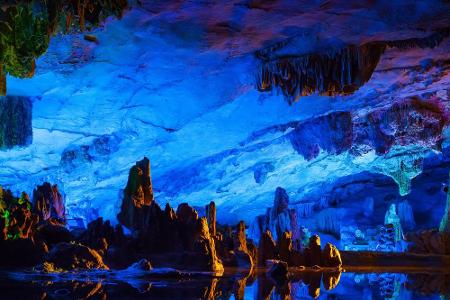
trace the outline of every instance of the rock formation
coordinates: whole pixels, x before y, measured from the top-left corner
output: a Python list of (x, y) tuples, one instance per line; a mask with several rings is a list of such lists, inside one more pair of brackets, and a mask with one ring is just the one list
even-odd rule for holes
[(124, 191), (124, 194), (121, 209), (117, 217), (122, 224), (130, 229), (141, 229), (144, 225), (145, 213), (148, 211), (149, 207), (153, 202), (153, 193), (150, 175), (150, 163), (149, 159), (145, 157), (143, 160), (137, 162), (130, 170), (127, 185)]
[(426, 48), (434, 48), (446, 37), (450, 34), (449, 29), (441, 29), (427, 37), (393, 41), (370, 42), (360, 45), (347, 45), (338, 50), (334, 49), (324, 53), (311, 53), (300, 55), (293, 55), (277, 54), (277, 51), (283, 52), (283, 44), (279, 44), (279, 47), (266, 48), (256, 52), (256, 56), (261, 62), (260, 69), (257, 75), (257, 87), (259, 91), (265, 92), (277, 89), (282, 92), (286, 100), (291, 104), (296, 101), (302, 96), (308, 96), (317, 92), (322, 95), (330, 96), (351, 94), (369, 81), (382, 55), (388, 46), (402, 49), (415, 47)]
[(289, 197), (285, 189), (278, 187), (275, 192), (273, 207), (267, 209), (266, 215), (256, 217), (254, 222), (251, 227), (251, 237), (257, 240), (261, 238), (262, 233), (268, 230), (273, 234), (273, 238), (276, 240), (286, 231), (292, 231), (292, 238), (295, 249), (299, 249), (300, 230), (297, 224), (297, 217), (295, 209), (289, 209)]
[(46, 256), (44, 266), (47, 271), (54, 271), (63, 270), (67, 271), (74, 270), (81, 270), (94, 269), (107, 270), (110, 268), (105, 265), (102, 258), (98, 252), (80, 244), (70, 243), (61, 243), (54, 246)]
[(35, 212), (39, 215), (41, 221), (45, 221), (51, 219), (64, 224), (66, 220), (64, 199), (62, 195), (59, 193), (57, 185), (52, 185), (46, 182), (42, 185), (36, 187), (33, 192), (33, 198), (34, 208)]
[[(150, 175), (150, 161), (145, 158), (131, 168), (121, 208), (118, 219), (123, 225), (134, 231), (135, 246), (137, 251), (154, 256), (164, 254), (168, 257), (172, 255), (178, 257), (170, 263), (194, 270), (205, 270), (217, 272), (223, 272), (222, 261), (217, 256), (214, 237), (210, 232), (210, 225), (205, 217), (199, 218), (198, 213), (186, 203), (179, 204), (176, 213), (167, 203), (164, 212), (154, 200)], [(210, 210), (209, 218), (213, 217), (214, 213)]]
[(258, 265), (261, 266), (265, 266), (267, 260), (278, 259), (278, 255), (275, 242), (270, 231), (266, 230), (262, 235), (260, 241), (259, 240), (258, 253)]
[(257, 78), (258, 90), (263, 91), (269, 91), (275, 88), (279, 88), (289, 103), (295, 102), (302, 96), (312, 95), (315, 92), (329, 96), (352, 93), (369, 80), (378, 63), (381, 56), (385, 50), (386, 45), (379, 43), (371, 43), (360, 46), (349, 45), (340, 50), (324, 54), (308, 54), (301, 56), (292, 56), (270, 59), (262, 50), (256, 54), (262, 61), (261, 67)]
[(322, 262), (323, 266), (328, 267), (341, 267), (342, 265), (342, 261), (339, 250), (333, 245), (331, 243), (327, 243), (324, 248), (322, 254)]
[(209, 225), (209, 230), (211, 235), (214, 236), (216, 235), (216, 207), (214, 202), (212, 200), (208, 206), (207, 204), (205, 208), (207, 220)]
[[(15, 97), (9, 96), (7, 97), (0, 98), (0, 150), (5, 148), (8, 149), (17, 146), (27, 146), (31, 144), (32, 140), (32, 103), (30, 99), (26, 97)], [(1, 70), (1, 63), (0, 68)]]
[(425, 230), (417, 232), (410, 232), (405, 235), (406, 239), (409, 243), (408, 251), (415, 253), (429, 254), (450, 255), (450, 236), (445, 232), (440, 232), (434, 228), (430, 230)]
[(304, 250), (305, 260), (305, 265), (308, 266), (323, 266), (322, 258), (322, 254), (320, 238), (318, 235), (314, 235), (310, 238), (309, 242), (309, 246)]
[(31, 237), (36, 226), (39, 220), (39, 216), (33, 213), (31, 209), (31, 203), (27, 194), (23, 192), (19, 199), (13, 196), (10, 190), (4, 190), (0, 185), (0, 229), (2, 233), (1, 237), (5, 240), (26, 239)]
[[(315, 159), (319, 154), (321, 150), (326, 151), (330, 154), (335, 154), (337, 155), (351, 148), (353, 141), (353, 127), (351, 113), (349, 112), (335, 112), (322, 116), (321, 116), (297, 125), (295, 129), (289, 134), (289, 138), (294, 149), (307, 160)], [(321, 132), (321, 134), (317, 136), (317, 132)]]
[(122, 227), (119, 225), (112, 227), (109, 220), (105, 221), (101, 217), (88, 224), (87, 229), (78, 240), (83, 244), (95, 250), (105, 257), (108, 251), (112, 247), (122, 247), (126, 243), (126, 239), (124, 235)]
[(31, 0), (31, 4), (18, 2), (6, 4), (2, 7), (2, 13), (0, 16), (0, 21), (6, 25), (1, 30), (2, 40), (0, 44), (1, 53), (0, 60), (0, 95), (6, 95), (6, 75), (9, 74), (16, 77), (25, 78), (33, 77), (35, 70), (35, 59), (43, 54), (48, 48), (51, 36), (56, 33), (67, 32), (74, 29), (84, 31), (86, 27), (96, 26), (107, 17), (111, 15), (121, 16), (124, 10), (128, 5), (127, 0), (111, 1), (105, 1), (81, 0), (71, 1), (67, 0), (61, 1), (51, 1), (43, 3), (39, 1)]

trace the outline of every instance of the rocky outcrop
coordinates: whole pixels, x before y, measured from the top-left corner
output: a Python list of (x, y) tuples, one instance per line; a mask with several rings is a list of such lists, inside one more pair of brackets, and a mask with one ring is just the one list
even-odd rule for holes
[(260, 241), (259, 240), (258, 253), (258, 265), (260, 266), (264, 266), (266, 265), (266, 261), (269, 260), (278, 259), (278, 255), (276, 245), (271, 233), (268, 229), (262, 235)]
[(122, 224), (130, 229), (142, 229), (145, 225), (143, 224), (146, 214), (154, 200), (153, 197), (153, 192), (150, 175), (150, 163), (149, 159), (145, 157), (143, 160), (137, 162), (130, 170), (127, 184), (124, 193), (121, 209), (117, 217)]
[(117, 225), (114, 227), (111, 225), (109, 220), (104, 221), (103, 218), (98, 218), (88, 224), (87, 229), (82, 235), (79, 239), (81, 243), (99, 252), (104, 257), (107, 253), (108, 249), (114, 246), (120, 247), (126, 243), (126, 239), (121, 226)]
[(58, 222), (53, 222), (51, 218), (45, 222), (41, 223), (36, 229), (35, 234), (35, 238), (45, 243), (50, 247), (56, 244), (63, 242), (69, 242), (74, 241), (74, 237), (72, 233), (62, 224)]
[[(176, 213), (168, 203), (163, 211), (154, 200), (150, 175), (150, 161), (145, 158), (130, 169), (127, 185), (125, 189), (121, 210), (118, 216), (118, 220), (133, 231), (133, 239), (136, 251), (153, 256), (160, 255), (168, 257), (172, 255), (171, 263), (175, 266), (181, 266), (186, 269), (219, 272), (223, 272), (223, 265), (217, 255), (214, 237), (210, 232), (210, 225), (205, 217), (199, 218), (197, 211), (186, 203), (179, 204)], [(214, 218), (214, 213), (210, 210), (209, 218)]]
[(254, 264), (254, 258), (249, 250), (248, 245), (246, 233), (245, 223), (242, 221), (240, 221), (237, 226), (236, 233), (234, 236), (233, 247), (234, 245), (234, 251), (236, 258), (236, 266), (241, 267), (252, 268)]
[(14, 239), (24, 239), (31, 238), (39, 220), (39, 216), (33, 213), (31, 207), (31, 203), (27, 194), (23, 192), (19, 199), (13, 196), (10, 190), (4, 190), (0, 185), (0, 223), (1, 237), (3, 240)]
[(339, 154), (350, 149), (352, 145), (353, 131), (352, 117), (350, 112), (332, 112), (332, 113), (309, 120), (303, 123), (298, 124), (294, 130), (289, 134), (289, 138), (294, 149), (307, 160), (315, 159), (319, 154), (321, 150), (326, 151), (330, 154), (338, 155)]
[(98, 252), (83, 245), (74, 243), (61, 243), (54, 246), (46, 256), (45, 261), (47, 271), (48, 270), (55, 270), (72, 271), (81, 270), (100, 269), (107, 270), (110, 268), (105, 265), (102, 258)]
[(413, 233), (407, 233), (405, 236), (406, 240), (409, 242), (408, 251), (413, 253), (432, 254), (446, 255), (450, 255), (450, 236), (445, 232), (440, 232), (435, 229), (431, 229)]
[(114, 15), (120, 17), (128, 5), (127, 0), (111, 1), (76, 0), (53, 1), (43, 3), (39, 1), (32, 0), (31, 3), (22, 3), (22, 1), (3, 5), (0, 20), (5, 25), (1, 30), (2, 40), (0, 43), (0, 49), (8, 49), (7, 55), (0, 55), (0, 95), (6, 95), (6, 75), (9, 74), (16, 77), (25, 78), (29, 78), (34, 75), (36, 66), (35, 59), (45, 53), (49, 45), (50, 39), (53, 34), (75, 30), (85, 31), (86, 27), (96, 26), (109, 16)]
[(371, 42), (360, 45), (347, 45), (338, 50), (334, 49), (325, 52), (311, 53), (300, 55), (284, 54), (282, 48), (289, 44), (289, 40), (285, 44), (279, 43), (277, 47), (270, 47), (256, 51), (256, 57), (262, 62), (257, 76), (257, 87), (259, 91), (265, 92), (277, 89), (281, 91), (290, 105), (302, 96), (307, 96), (317, 93), (328, 96), (345, 95), (351, 94), (369, 81), (378, 64), (382, 55), (389, 46), (402, 49), (415, 48), (434, 48), (450, 35), (449, 28), (443, 28), (426, 37), (420, 38), (412, 38), (404, 40), (384, 41)]
[(297, 215), (295, 209), (289, 209), (289, 197), (285, 189), (278, 187), (275, 192), (273, 207), (267, 209), (266, 215), (256, 217), (254, 222), (251, 226), (250, 233), (251, 231), (251, 237), (258, 241), (263, 233), (268, 230), (273, 234), (273, 238), (276, 240), (286, 231), (292, 231), (292, 239), (294, 244), (294, 248), (298, 250), (300, 243), (299, 244), (300, 236), (300, 230), (297, 223)]
[(304, 257), (300, 251), (294, 249), (292, 239), (292, 233), (289, 231), (285, 231), (277, 241), (277, 249), (279, 256), (280, 260), (287, 262), (289, 266), (293, 266), (296, 267), (304, 265)]
[(207, 220), (208, 221), (209, 229), (211, 235), (214, 236), (216, 235), (216, 207), (214, 202), (212, 200), (208, 206), (207, 204), (205, 208)]
[[(32, 103), (30, 99), (26, 97), (17, 97), (9, 96), (0, 98), (0, 150), (7, 149), (17, 146), (27, 146), (31, 144), (32, 140)], [(2, 67), (0, 62), (0, 64), (0, 70)]]
[(364, 84), (369, 80), (387, 46), (381, 43), (369, 43), (360, 46), (350, 45), (339, 50), (328, 53), (320, 54), (315, 53), (298, 56), (286, 56), (277, 58), (271, 58), (263, 51), (256, 53), (262, 62), (257, 79), (257, 86), (259, 91), (265, 92), (277, 88), (282, 92), (288, 102), (292, 103), (296, 101), (302, 96), (307, 96), (317, 92), (322, 95), (330, 96), (351, 94)]
[(322, 258), (322, 254), (320, 237), (318, 235), (314, 235), (310, 238), (308, 247), (304, 249), (305, 261), (305, 265), (310, 267), (311, 266), (323, 266)]
[(342, 261), (339, 250), (333, 245), (331, 243), (327, 243), (324, 248), (322, 254), (322, 263), (324, 267), (341, 267), (342, 265)]
[(360, 118), (354, 120), (354, 137), (353, 135), (354, 152), (359, 153), (358, 149), (364, 145), (375, 150), (378, 155), (386, 154), (394, 145), (404, 146), (418, 144), (431, 147), (433, 149), (440, 151), (443, 139), (442, 132), (445, 125), (448, 121), (448, 117), (443, 106), (437, 102), (431, 101), (426, 101), (416, 98), (411, 98), (393, 103), (391, 106), (375, 110)]
[(41, 221), (46, 221), (50, 219), (64, 224), (66, 221), (65, 209), (64, 198), (60, 193), (57, 185), (52, 185), (46, 182), (42, 185), (36, 187), (33, 192), (33, 196), (34, 210), (39, 216)]

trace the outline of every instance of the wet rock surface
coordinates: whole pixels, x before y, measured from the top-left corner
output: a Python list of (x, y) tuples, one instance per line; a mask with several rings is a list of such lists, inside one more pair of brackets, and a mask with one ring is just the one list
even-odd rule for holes
[(52, 272), (60, 270), (66, 271), (95, 270), (108, 270), (109, 268), (104, 263), (102, 258), (98, 252), (80, 244), (72, 243), (59, 243), (53, 247), (45, 257), (44, 270)]

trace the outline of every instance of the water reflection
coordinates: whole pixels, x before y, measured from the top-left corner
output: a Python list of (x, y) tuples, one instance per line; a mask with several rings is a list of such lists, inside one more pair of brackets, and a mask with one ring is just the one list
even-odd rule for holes
[(165, 278), (147, 280), (142, 277), (134, 279), (118, 280), (109, 278), (108, 273), (100, 276), (62, 277), (30, 277), (5, 274), (0, 278), (1, 299), (136, 299), (285, 299), (396, 299), (400, 300), (421, 299), (448, 299), (450, 295), (450, 275), (446, 274), (357, 273), (338, 273), (302, 272), (291, 273), (288, 279), (283, 281), (277, 281), (262, 272), (256, 274), (238, 275), (229, 275), (218, 278), (206, 276), (195, 276), (176, 280)]

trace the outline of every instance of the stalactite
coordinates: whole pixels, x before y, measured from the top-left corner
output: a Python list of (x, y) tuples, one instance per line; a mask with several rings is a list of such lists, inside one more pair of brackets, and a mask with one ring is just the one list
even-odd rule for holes
[(349, 45), (339, 50), (322, 53), (313, 53), (297, 56), (278, 56), (273, 53), (285, 45), (281, 44), (276, 47), (268, 48), (256, 52), (256, 57), (262, 62), (256, 76), (257, 89), (262, 92), (270, 91), (276, 89), (282, 92), (286, 100), (291, 104), (296, 101), (302, 96), (307, 96), (317, 92), (321, 95), (329, 96), (350, 94), (369, 81), (382, 55), (388, 46), (403, 49), (416, 47), (425, 48), (433, 48), (440, 44), (442, 40), (450, 35), (450, 28), (446, 28), (438, 30), (430, 36), (422, 38), (413, 38), (404, 40), (371, 42), (359, 46)]
[(257, 81), (259, 91), (269, 91), (276, 87), (280, 89), (288, 102), (292, 103), (298, 100), (300, 96), (306, 96), (318, 92), (322, 95), (332, 96), (342, 94), (348, 94), (352, 93), (369, 80), (386, 46), (381, 43), (370, 43), (359, 47), (352, 45), (342, 49), (340, 51), (321, 54), (311, 54), (295, 57), (291, 56), (283, 57), (279, 57), (270, 61), (266, 61), (262, 63), (258, 74)]
[(73, 0), (55, 1), (31, 0), (26, 2), (18, 1), (14, 4), (10, 4), (0, 9), (0, 95), (6, 95), (6, 75), (9, 74), (15, 77), (28, 78), (34, 76), (35, 66), (35, 59), (43, 54), (48, 48), (51, 36), (59, 32), (82, 31), (89, 27), (96, 26), (108, 16), (113, 15), (120, 17), (127, 6), (127, 0), (112, 1), (108, 0)]

